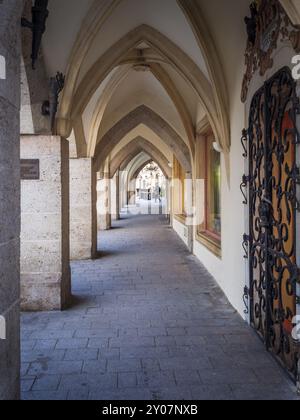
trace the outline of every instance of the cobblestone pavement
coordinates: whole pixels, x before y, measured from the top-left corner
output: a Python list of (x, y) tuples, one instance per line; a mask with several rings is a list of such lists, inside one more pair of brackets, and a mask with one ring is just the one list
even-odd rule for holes
[(187, 400), (226, 399), (295, 399), (295, 389), (252, 331), (235, 312), (213, 280), (199, 262), (189, 254), (182, 242), (159, 216), (143, 216), (134, 218), (129, 217), (115, 224), (115, 228), (100, 235), (102, 254), (98, 260), (72, 263), (72, 277), (74, 300), (73, 307), (62, 313), (25, 313), (22, 318), (22, 391), (23, 399), (111, 400), (116, 399)]

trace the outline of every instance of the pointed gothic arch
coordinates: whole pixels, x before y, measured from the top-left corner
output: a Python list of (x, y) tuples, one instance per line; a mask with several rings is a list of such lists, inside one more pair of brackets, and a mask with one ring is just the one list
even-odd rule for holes
[(100, 167), (113, 150), (116, 145), (131, 131), (138, 126), (142, 124), (148, 127), (160, 137), (173, 152), (187, 173), (192, 171), (191, 157), (189, 150), (186, 144), (173, 128), (161, 117), (151, 109), (143, 105), (142, 105), (129, 113), (109, 130), (100, 141), (97, 146), (95, 154), (95, 165), (96, 169)]
[[(74, 94), (81, 68), (86, 57), (96, 36), (115, 9), (121, 2), (123, 0), (112, 0), (108, 2), (105, 0), (95, 0), (90, 8), (90, 9), (82, 23), (80, 30), (73, 47), (70, 56), (67, 68), (65, 85), (60, 102), (60, 110), (61, 126), (64, 119), (67, 118), (67, 113), (68, 107), (73, 100)], [(70, 134), (65, 136), (63, 137), (68, 138)], [(68, 126), (67, 120), (65, 126)], [(68, 134), (65, 131), (64, 134)]]
[[(68, 138), (72, 128), (72, 120), (74, 116), (79, 115), (89, 102), (98, 87), (114, 68), (121, 64), (125, 64), (129, 63), (134, 64), (132, 54), (129, 59), (127, 55), (129, 51), (141, 43), (146, 41), (156, 53), (155, 61), (167, 63), (179, 74), (182, 76), (195, 91), (202, 106), (207, 114), (216, 138), (224, 152), (229, 151), (230, 143), (228, 125), (222, 127), (224, 121), (228, 119), (225, 115), (221, 118), (220, 113), (216, 107), (215, 102), (215, 97), (212, 86), (203, 73), (189, 56), (169, 39), (158, 31), (147, 25), (141, 25), (127, 34), (100, 57), (87, 73), (81, 82), (73, 96), (72, 102), (62, 101), (57, 120), (57, 132)], [(140, 57), (136, 54), (136, 64), (140, 63)], [(154, 61), (150, 58), (146, 63), (150, 64)], [(225, 106), (222, 111), (227, 115)]]
[(193, 31), (205, 61), (206, 67), (208, 71), (212, 88), (213, 95), (216, 106), (216, 112), (220, 121), (220, 134), (224, 140), (224, 144), (222, 140), (218, 141), (222, 147), (223, 151), (228, 152), (230, 148), (230, 125), (228, 109), (229, 109), (229, 101), (227, 87), (221, 60), (213, 38), (210, 32), (210, 29), (203, 16), (199, 2), (192, 0), (176, 0), (179, 6), (183, 12)]
[(160, 167), (166, 178), (170, 179), (172, 175), (172, 171), (169, 164), (168, 159), (164, 156), (160, 150), (155, 147), (152, 143), (142, 137), (137, 137), (121, 149), (112, 160), (110, 166), (110, 175), (112, 179), (116, 172), (121, 166), (125, 167), (138, 155), (142, 152), (144, 152), (151, 157), (151, 160), (154, 160)]
[(155, 160), (151, 159), (147, 161), (146, 161), (138, 166), (138, 168), (134, 170), (132, 174), (129, 175), (129, 182), (130, 182), (137, 178), (141, 171), (149, 164), (154, 161), (159, 167), (162, 170), (160, 166)]
[[(127, 66), (121, 66), (113, 75), (104, 90), (95, 108), (91, 122), (91, 127), (87, 141), (83, 143), (87, 144), (88, 156), (93, 157), (94, 155), (98, 140), (101, 123), (105, 111), (111, 98), (120, 84), (122, 83), (132, 68)], [(173, 82), (167, 73), (160, 64), (154, 63), (149, 66), (149, 70), (162, 86), (172, 101), (179, 115), (185, 129), (192, 155), (194, 155), (195, 147), (195, 131), (192, 120), (184, 100)], [(82, 150), (82, 146), (78, 144), (77, 148)], [(76, 141), (79, 143), (81, 139), (79, 137)], [(77, 115), (76, 120), (82, 118)]]

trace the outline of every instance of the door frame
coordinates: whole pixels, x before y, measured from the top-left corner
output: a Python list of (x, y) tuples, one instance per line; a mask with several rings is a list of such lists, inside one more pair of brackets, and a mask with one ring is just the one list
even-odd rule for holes
[[(250, 225), (252, 217), (251, 213), (250, 202), (251, 197), (250, 190), (251, 175), (250, 174), (250, 129), (243, 130), (242, 138), (243, 154), (245, 162), (245, 174), (242, 179), (241, 188), (243, 195), (245, 207), (245, 221), (247, 233), (243, 235), (243, 247), (245, 252), (246, 284), (243, 299), (246, 307), (245, 314), (247, 320), (250, 326), (252, 323), (252, 303), (253, 297), (251, 291), (252, 285), (251, 274), (251, 246)], [(294, 109), (294, 117), (297, 140), (295, 154), (295, 162), (297, 167), (300, 168), (300, 137), (298, 128), (300, 127), (300, 111), (299, 100), (297, 97), (297, 84), (295, 80), (294, 90), (295, 100)], [(252, 95), (251, 104), (248, 114), (248, 124), (250, 128), (251, 110), (254, 99), (259, 96), (262, 91), (265, 93), (268, 85), (269, 85), (284, 72), (289, 73), (292, 80), (291, 69), (288, 67), (283, 67), (261, 85), (259, 89)], [(295, 295), (296, 303), (295, 315), (299, 321), (300, 311), (299, 301), (300, 291), (299, 272)], [(299, 209), (295, 211), (295, 240), (300, 237), (300, 214)], [(292, 375), (298, 387), (300, 393), (300, 373), (299, 340), (298, 342), (298, 366), (297, 373)], [(300, 268), (300, 248), (296, 241), (296, 250), (295, 254), (296, 260), (296, 265)], [(265, 343), (267, 350), (273, 352), (266, 337), (259, 336)], [(298, 201), (300, 196), (300, 181), (296, 186), (296, 193)], [(266, 131), (264, 135), (266, 145), (266, 137), (270, 135)], [(284, 366), (282, 362), (278, 360), (278, 356), (274, 355), (277, 361)]]

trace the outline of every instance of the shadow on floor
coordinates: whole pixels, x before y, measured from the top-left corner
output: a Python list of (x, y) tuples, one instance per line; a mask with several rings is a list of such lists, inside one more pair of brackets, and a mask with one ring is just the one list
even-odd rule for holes
[[(95, 260), (107, 258), (111, 257), (115, 257), (123, 254), (123, 252), (119, 251), (108, 251), (98, 250), (94, 259)], [(101, 244), (100, 245), (101, 247)]]

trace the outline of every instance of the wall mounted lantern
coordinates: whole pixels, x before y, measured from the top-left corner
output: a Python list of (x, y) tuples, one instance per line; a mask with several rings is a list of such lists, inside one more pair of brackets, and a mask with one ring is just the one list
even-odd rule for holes
[(37, 61), (42, 39), (44, 33), (46, 29), (46, 21), (49, 15), (49, 12), (47, 8), (48, 4), (48, 0), (35, 0), (35, 4), (32, 8), (32, 22), (28, 21), (26, 18), (22, 18), (21, 23), (22, 27), (29, 28), (32, 32), (32, 52), (31, 56), (32, 62), (32, 68), (35, 69), (35, 62)]

